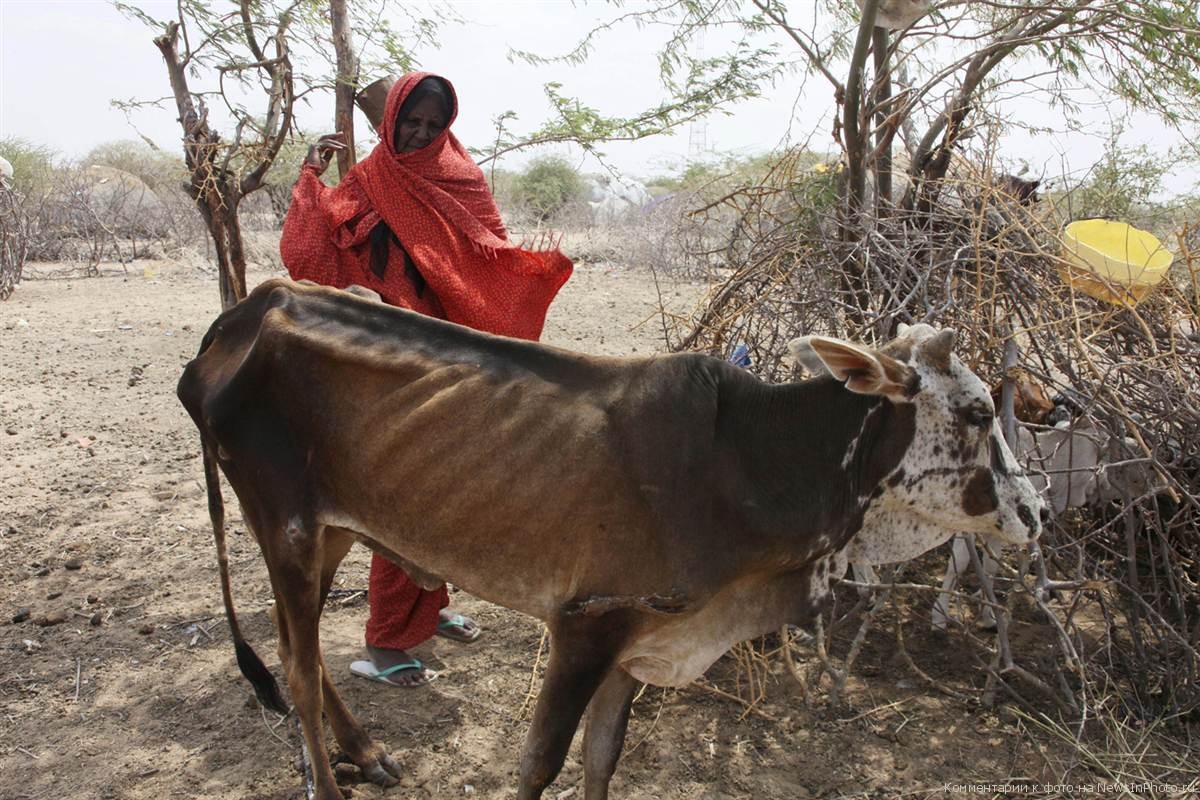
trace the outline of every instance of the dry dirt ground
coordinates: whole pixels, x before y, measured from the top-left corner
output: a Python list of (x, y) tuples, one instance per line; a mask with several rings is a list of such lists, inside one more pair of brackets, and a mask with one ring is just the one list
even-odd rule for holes
[[(221, 609), (196, 433), (174, 395), (174, 383), (218, 309), (214, 278), (187, 268), (137, 262), (125, 276), (118, 266), (93, 279), (27, 279), (0, 309), (0, 725), (0, 798), (251, 798), (279, 800), (300, 796), (292, 727), (260, 712), (235, 664)], [(765, 698), (753, 711), (700, 685), (676, 692), (650, 688), (638, 699), (612, 796), (646, 798), (942, 797), (944, 783), (1041, 776), (1044, 762), (1013, 726), (921, 687), (884, 637), (870, 640), (844, 706), (835, 710), (819, 698), (807, 708), (790, 676), (776, 663), (765, 677)], [(344, 594), (324, 615), (325, 654), (351, 708), (398, 757), (407, 772), (400, 787), (388, 791), (355, 784), (354, 798), (510, 797), (526, 725), (541, 628), (534, 620), (458, 593), (453, 605), (478, 619), (487, 635), (471, 646), (436, 639), (416, 652), (443, 673), (430, 688), (390, 689), (350, 677), (347, 664), (359, 656), (366, 610), (361, 594)], [(658, 288), (647, 273), (581, 266), (551, 311), (545, 341), (593, 353), (622, 354), (662, 349)], [(260, 653), (278, 673), (265, 572), (250, 536), (230, 536), (235, 592), (243, 625)], [(916, 633), (909, 646), (935, 676), (955, 670), (954, 646)], [(548, 798), (583, 797), (578, 742)], [(708, 685), (730, 693), (746, 680), (729, 657), (712, 668)], [(686, 309), (703, 291), (694, 284), (662, 284), (662, 297), (671, 308)], [(365, 586), (367, 554), (356, 550), (342, 567), (341, 589)], [(241, 527), (234, 506), (230, 526)]]

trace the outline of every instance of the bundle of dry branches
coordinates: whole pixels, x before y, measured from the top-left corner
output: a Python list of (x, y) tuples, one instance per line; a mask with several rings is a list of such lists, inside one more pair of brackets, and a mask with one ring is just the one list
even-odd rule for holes
[[(1036, 709), (1053, 700), (1074, 719), (1088, 719), (1102, 705), (1111, 709), (1111, 686), (1129, 718), (1177, 717), (1200, 707), (1200, 400), (1200, 294), (1195, 285), (1200, 256), (1182, 247), (1180, 271), (1134, 309), (1111, 305), (1078, 293), (1060, 277), (1059, 220), (1043, 208), (1023, 206), (996, 188), (984, 169), (975, 179), (962, 176), (932, 188), (928, 210), (906, 212), (885, 202), (856, 220), (838, 214), (836, 199), (823, 210), (804, 203), (830, 170), (798, 169), (799, 160), (786, 158), (761, 186), (733, 193), (701, 212), (700, 219), (736, 219), (724, 260), (733, 273), (715, 288), (695, 315), (676, 329), (677, 347), (727, 356), (745, 347), (755, 372), (768, 381), (793, 378), (793, 367), (782, 361), (788, 339), (803, 334), (824, 334), (873, 343), (888, 340), (899, 323), (925, 322), (957, 331), (959, 357), (986, 380), (996, 382), (1022, 372), (1070, 405), (1073, 421), (1126, 446), (1121, 464), (1102, 464), (1096, 469), (1136, 468), (1145, 479), (1118, 499), (1059, 515), (1041, 540), (1040, 580), (1021, 567), (1008, 569), (994, 585), (1001, 608), (1024, 593), (1054, 631), (1055, 658), (1039, 660), (1009, 644), (1004, 624), (993, 641), (972, 636), (989, 688)], [(1016, 367), (1001, 364), (1008, 342), (1016, 345)], [(1192, 238), (1183, 230), (1181, 247)], [(1046, 600), (1057, 587), (1058, 601)]]
[(26, 258), (29, 238), (29, 220), (15, 193), (7, 188), (0, 187), (0, 300), (5, 300), (11, 295), (16, 285), (20, 280)]

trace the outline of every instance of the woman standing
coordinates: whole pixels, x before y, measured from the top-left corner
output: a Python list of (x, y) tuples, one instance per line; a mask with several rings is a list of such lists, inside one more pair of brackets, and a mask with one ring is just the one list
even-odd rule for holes
[[(384, 302), (488, 332), (533, 340), (539, 337), (550, 302), (571, 273), (572, 263), (557, 250), (525, 250), (511, 243), (482, 172), (449, 129), (457, 114), (457, 99), (448, 80), (428, 73), (409, 73), (398, 80), (388, 94), (378, 145), (332, 189), (319, 180), (335, 151), (344, 147), (338, 134), (322, 137), (306, 157), (283, 228), (281, 256), (291, 276), (339, 288), (357, 284), (378, 292)], [(420, 686), (435, 676), (406, 651), (436, 634), (470, 643), (481, 631), (471, 619), (449, 612), (446, 587), (431, 592), (420, 589), (399, 566), (378, 555), (373, 556), (369, 587), (370, 614), (365, 635), (369, 660), (352, 664), (354, 674), (398, 686)]]

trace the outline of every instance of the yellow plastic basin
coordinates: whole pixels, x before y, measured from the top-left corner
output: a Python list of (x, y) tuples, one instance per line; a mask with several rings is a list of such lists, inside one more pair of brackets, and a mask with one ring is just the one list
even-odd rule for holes
[(1081, 292), (1116, 305), (1136, 306), (1168, 273), (1173, 257), (1152, 234), (1124, 223), (1102, 219), (1089, 219), (1072, 222), (1065, 227), (1061, 236), (1065, 263), (1058, 268), (1063, 279)]

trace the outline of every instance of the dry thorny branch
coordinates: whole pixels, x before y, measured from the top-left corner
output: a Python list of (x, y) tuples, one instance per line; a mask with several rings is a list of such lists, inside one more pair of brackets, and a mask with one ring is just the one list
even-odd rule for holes
[[(694, 222), (710, 233), (693, 255), (706, 264), (723, 263), (725, 276), (694, 316), (675, 329), (677, 348), (707, 351), (728, 358), (735, 350), (748, 352), (754, 372), (771, 381), (794, 377), (782, 358), (791, 337), (820, 333), (873, 343), (889, 339), (898, 323), (926, 322), (958, 331), (958, 355), (980, 375), (993, 383), (1022, 371), (1072, 408), (1072, 427), (1093, 426), (1097, 434), (1126, 445), (1122, 462), (1098, 466), (1099, 471), (1135, 468), (1143, 478), (1119, 500), (1060, 513), (1042, 537), (1039, 552), (989, 582), (980, 570), (988, 603), (1016, 613), (1023, 628), (1041, 625), (1053, 657), (1023, 651), (1003, 613), (997, 637), (960, 631), (975, 655), (983, 690), (939, 688), (961, 697), (1006, 698), (1032, 713), (1052, 700), (1080, 730), (1101, 711), (1130, 720), (1185, 719), (1200, 707), (1200, 402), (1194, 388), (1200, 380), (1200, 295), (1196, 289), (1199, 255), (1187, 247), (1191, 232), (1180, 231), (1182, 270), (1134, 309), (1110, 305), (1079, 293), (1063, 280), (1056, 221), (1043, 209), (1022, 207), (991, 186), (987, 176), (942, 183), (927, 214), (898, 210), (863, 223), (858, 236), (847, 242), (839, 221), (814, 215), (809, 188), (824, 176), (786, 157), (760, 186), (728, 193), (699, 211)], [(820, 659), (839, 690), (846, 676), (825, 657)], [(865, 633), (861, 628), (844, 657), (852, 663)], [(1013, 367), (1001, 363), (1006, 340), (1015, 345)], [(904, 649), (907, 663), (933, 684)], [(889, 583), (893, 598), (909, 589)], [(881, 610), (877, 603), (863, 625)]]
[(29, 218), (14, 192), (6, 188), (0, 187), (0, 300), (5, 300), (11, 295), (16, 285), (20, 281), (27, 254), (30, 224)]

